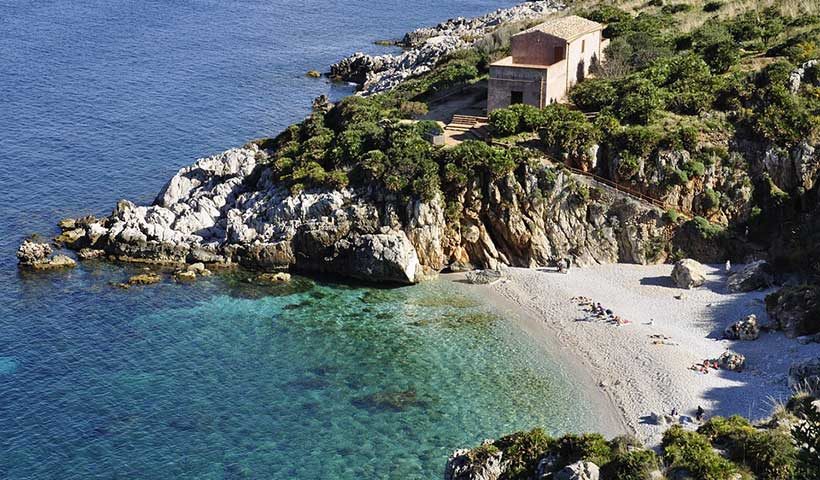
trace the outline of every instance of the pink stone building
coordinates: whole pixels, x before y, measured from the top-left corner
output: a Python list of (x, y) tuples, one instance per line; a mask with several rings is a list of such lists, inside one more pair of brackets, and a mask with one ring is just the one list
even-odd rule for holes
[(563, 100), (571, 87), (584, 79), (593, 63), (602, 60), (603, 50), (609, 42), (601, 37), (604, 25), (576, 16), (568, 16), (545, 22), (513, 36), (511, 40), (512, 55), (491, 64), (488, 88), (488, 112), (514, 104), (523, 103), (542, 108), (549, 104)]

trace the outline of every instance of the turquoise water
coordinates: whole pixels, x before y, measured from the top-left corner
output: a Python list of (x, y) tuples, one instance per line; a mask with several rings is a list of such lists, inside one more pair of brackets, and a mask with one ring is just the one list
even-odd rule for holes
[(202, 156), (276, 132), (307, 114), (312, 98), (324, 93), (339, 98), (351, 89), (303, 76), (355, 50), (387, 51), (371, 42), (458, 15), (474, 15), (514, 2), (493, 0), (265, 1), (0, 0), (0, 288), (0, 479), (300, 479), (439, 478), (449, 451), (506, 432), (543, 425), (554, 432), (592, 428), (594, 422), (578, 393), (542, 350), (507, 318), (490, 314), (455, 285), (439, 282), (389, 291), (304, 278), (287, 287), (256, 287), (234, 273), (188, 285), (165, 284), (125, 291), (112, 287), (137, 269), (90, 262), (71, 272), (28, 274), (17, 271), (14, 250), (29, 232), (52, 235), (59, 217), (107, 213), (120, 197), (147, 203), (177, 169)]
[(40, 308), (44, 294), (52, 300), (31, 324), (16, 327), (4, 348), (0, 371), (0, 425), (11, 435), (4, 438), (0, 467), (3, 478), (270, 478), (281, 479), (439, 478), (447, 455), (453, 448), (475, 444), (484, 438), (540, 424), (555, 432), (591, 429), (594, 416), (577, 401), (583, 394), (567, 381), (545, 351), (509, 321), (488, 310), (462, 286), (441, 280), (403, 289), (378, 289), (298, 278), (291, 285), (262, 287), (249, 284), (243, 273), (228, 274), (191, 285), (164, 284), (121, 291), (106, 284), (130, 273), (119, 268), (99, 264), (70, 273), (21, 279), (21, 308)]

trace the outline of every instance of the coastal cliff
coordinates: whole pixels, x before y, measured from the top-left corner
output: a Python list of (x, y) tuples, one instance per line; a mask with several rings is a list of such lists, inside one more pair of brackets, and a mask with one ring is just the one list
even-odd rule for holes
[(88, 219), (63, 225), (62, 243), (75, 250), (94, 251), (116, 260), (162, 264), (197, 263), (238, 264), (255, 269), (331, 273), (372, 281), (413, 283), (444, 269), (494, 268), (501, 264), (529, 267), (543, 266), (558, 258), (574, 257), (579, 264), (659, 261), (653, 247), (671, 228), (658, 209), (647, 207), (620, 194), (589, 186), (573, 174), (546, 166), (524, 165), (500, 178), (475, 177), (455, 194), (464, 206), (456, 222), (446, 217), (442, 197), (406, 199), (378, 187), (328, 189), (314, 188), (294, 193), (272, 178), (271, 152), (252, 144), (202, 159), (178, 172), (161, 191), (151, 206), (138, 206), (123, 199), (108, 218)]

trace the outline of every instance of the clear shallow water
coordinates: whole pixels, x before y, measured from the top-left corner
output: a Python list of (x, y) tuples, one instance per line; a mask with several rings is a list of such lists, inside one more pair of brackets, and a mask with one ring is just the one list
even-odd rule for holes
[(260, 289), (230, 275), (185, 286), (171, 284), (121, 291), (108, 285), (127, 276), (131, 268), (89, 263), (71, 272), (37, 275), (17, 273), (14, 248), (27, 233), (51, 234), (59, 216), (107, 212), (120, 197), (147, 203), (170, 175), (195, 158), (277, 131), (307, 114), (311, 99), (320, 94), (345, 95), (347, 89), (303, 77), (307, 69), (322, 68), (354, 50), (383, 51), (370, 42), (458, 14), (472, 15), (514, 3), (499, 1), (234, 1), (144, 1), (60, 0), (43, 2), (0, 0), (0, 224), (4, 233), (0, 238), (0, 479), (131, 478), (305, 478), (438, 478), (449, 450), (509, 431), (541, 425), (555, 431), (588, 429), (593, 419), (577, 402), (581, 396), (531, 340), (506, 319), (494, 316), (443, 281), (394, 291), (302, 280), (289, 287)]

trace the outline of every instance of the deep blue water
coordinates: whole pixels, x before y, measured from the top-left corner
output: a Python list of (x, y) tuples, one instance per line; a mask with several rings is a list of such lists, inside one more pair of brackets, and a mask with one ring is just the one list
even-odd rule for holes
[(219, 276), (187, 286), (170, 283), (124, 291), (110, 287), (135, 269), (90, 262), (71, 272), (26, 275), (17, 271), (14, 249), (27, 233), (53, 234), (57, 218), (109, 211), (120, 197), (148, 203), (168, 177), (195, 158), (277, 132), (307, 114), (311, 99), (321, 94), (346, 95), (348, 89), (303, 76), (357, 50), (384, 51), (371, 42), (456, 15), (474, 15), (514, 2), (482, 0), (446, 1), (413, 0), (349, 1), (244, 0), (240, 1), (0, 0), (0, 315), (0, 479), (140, 478), (279, 479), (439, 478), (448, 451), (501, 433), (541, 425), (555, 432), (589, 428), (593, 419), (578, 403), (581, 396), (547, 354), (508, 319), (492, 313), (451, 284), (436, 282), (410, 288), (383, 290), (305, 279), (284, 287), (255, 288), (237, 274)]

